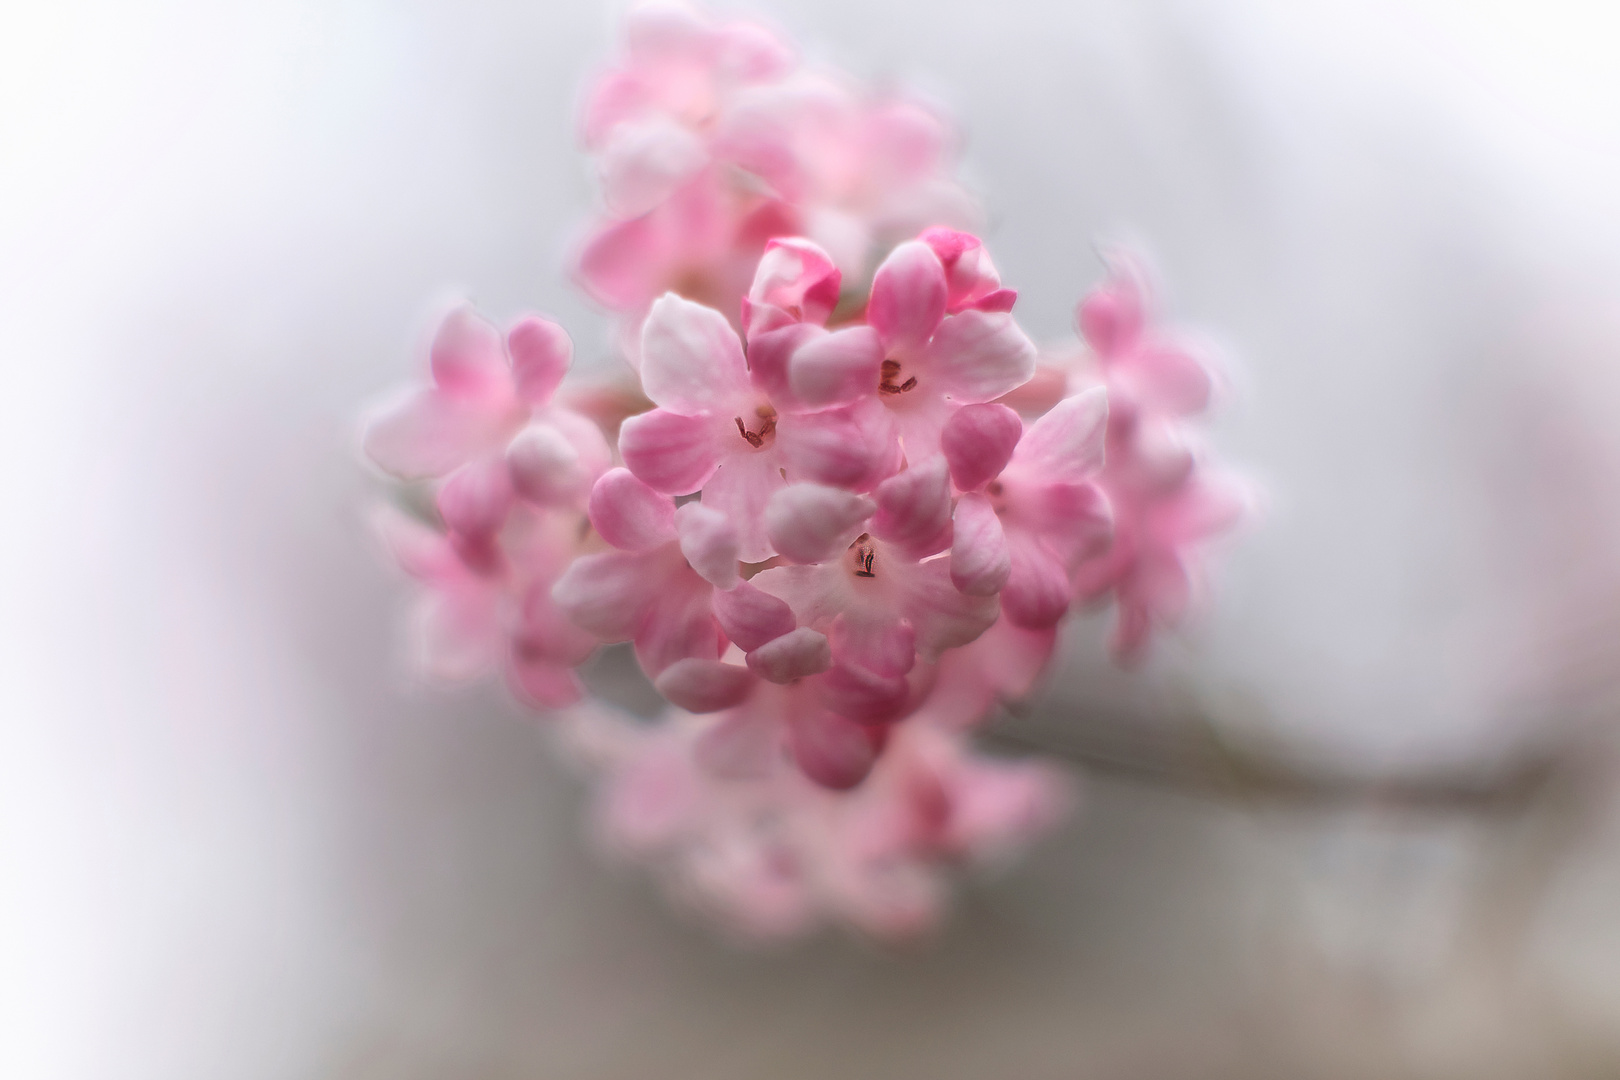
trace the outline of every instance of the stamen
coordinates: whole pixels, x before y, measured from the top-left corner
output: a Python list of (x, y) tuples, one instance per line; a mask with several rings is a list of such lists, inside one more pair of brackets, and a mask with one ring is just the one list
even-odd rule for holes
[(894, 381), (901, 373), (902, 367), (899, 362), (891, 359), (887, 359), (882, 362), (880, 371), (881, 379), (878, 389), (881, 395), (894, 395), (910, 391), (916, 387), (918, 379), (914, 376), (910, 377), (903, 383), (896, 385)]

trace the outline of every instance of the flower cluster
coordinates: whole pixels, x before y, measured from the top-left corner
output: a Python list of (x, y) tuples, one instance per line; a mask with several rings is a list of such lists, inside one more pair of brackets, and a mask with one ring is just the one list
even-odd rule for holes
[[(1050, 659), (1072, 606), (1116, 603), (1118, 655), (1139, 655), (1151, 629), (1179, 619), (1189, 599), (1191, 546), (1230, 522), (1236, 502), (1201, 468), (1184, 428), (1209, 399), (1210, 377), (1192, 352), (1152, 326), (1142, 275), (1127, 260), (1078, 311), (1091, 362), (1046, 370), (1012, 314), (1015, 303), (979, 237), (941, 222), (945, 128), (914, 106), (869, 101), (798, 67), (778, 41), (750, 25), (712, 23), (680, 7), (655, 6), (631, 15), (623, 63), (604, 77), (586, 102), (585, 139), (600, 160), (610, 218), (581, 252), (578, 273), (593, 293), (623, 315), (636, 389), (616, 397), (564, 385), (573, 345), (556, 323), (529, 315), (502, 332), (466, 307), (449, 313), (429, 349), (430, 382), (382, 410), (364, 437), (370, 459), (432, 501), (378, 512), (378, 527), (399, 564), (424, 586), (412, 639), (427, 670), (454, 679), (500, 669), (525, 702), (559, 712), (574, 747), (601, 775), (601, 828), (614, 847), (656, 863), (676, 891), (753, 935), (787, 935), (833, 917), (883, 937), (917, 933), (938, 921), (947, 869), (1020, 847), (1057, 820), (1069, 798), (1063, 777), (1045, 764), (999, 761), (973, 750), (967, 734), (1005, 702), (1030, 694)], [(631, 722), (588, 700), (577, 670), (604, 643), (626, 643), (669, 709), (656, 723)]]
[(632, 10), (624, 22), (620, 54), (586, 96), (581, 129), (601, 184), (603, 211), (577, 251), (576, 278), (594, 299), (624, 317), (622, 345), (633, 361), (641, 319), (655, 299), (670, 289), (734, 318), (767, 241), (780, 236), (806, 235), (830, 255), (851, 285), (862, 285), (883, 250), (933, 224), (975, 228), (979, 217), (975, 204), (949, 174), (955, 156), (954, 133), (938, 114), (916, 100), (871, 92), (838, 73), (818, 71), (800, 62), (790, 46), (761, 26), (747, 22), (717, 22), (679, 3), (653, 3)]

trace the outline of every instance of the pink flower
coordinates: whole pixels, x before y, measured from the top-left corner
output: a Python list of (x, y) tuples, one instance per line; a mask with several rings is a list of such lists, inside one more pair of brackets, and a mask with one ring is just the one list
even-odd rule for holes
[[(552, 598), (576, 623), (605, 642), (633, 641), (642, 667), (655, 680), (682, 659), (717, 663), (727, 643), (710, 605), (714, 585), (691, 565), (715, 566), (716, 576), (735, 575), (736, 536), (728, 528), (709, 528), (712, 522), (677, 513), (672, 499), (647, 486), (623, 468), (605, 473), (592, 490), (589, 519), (601, 537), (620, 550), (580, 557), (570, 565), (553, 587)], [(686, 551), (694, 552), (690, 563)]]
[(1248, 499), (1242, 484), (1229, 478), (1211, 476), (1201, 461), (1186, 421), (1207, 408), (1213, 383), (1206, 367), (1187, 346), (1153, 326), (1146, 274), (1135, 260), (1121, 254), (1113, 261), (1110, 278), (1077, 307), (1076, 321), (1093, 354), (1110, 402), (1105, 468), (1099, 482), (1114, 509), (1115, 535), (1111, 547), (1080, 567), (1074, 586), (1079, 600), (1093, 602), (1112, 596), (1119, 610), (1111, 648), (1121, 662), (1140, 658), (1154, 627), (1173, 626), (1185, 615), (1194, 587), (1198, 544), (1229, 528), (1244, 514)]
[(412, 624), (412, 648), (422, 669), (435, 678), (464, 681), (503, 668), (509, 684), (521, 698), (543, 708), (558, 708), (578, 702), (583, 691), (573, 671), (594, 649), (597, 642), (550, 603), (551, 578), (574, 555), (574, 529), (566, 516), (553, 511), (520, 509), (504, 523), (496, 541), (501, 556), (492, 563), (468, 563), (451, 537), (397, 511), (385, 508), (373, 517), (377, 532), (400, 567), (426, 587)]
[(621, 61), (602, 76), (587, 99), (582, 126), (585, 143), (597, 158), (607, 215), (578, 249), (577, 276), (591, 296), (626, 316), (626, 348), (633, 356), (638, 323), (655, 298), (670, 289), (734, 317), (765, 243), (777, 236), (807, 235), (833, 254), (841, 270), (863, 278), (871, 250), (885, 248), (932, 222), (974, 223), (978, 212), (961, 188), (948, 178), (954, 139), (943, 120), (912, 102), (876, 99), (840, 79), (801, 70), (791, 50), (755, 24), (715, 22), (682, 5), (661, 4), (641, 6), (627, 17)]
[(898, 465), (898, 448), (891, 430), (880, 424), (864, 424), (858, 410), (827, 410), (817, 413), (787, 413), (779, 410), (751, 376), (741, 341), (725, 319), (713, 310), (667, 293), (653, 308), (643, 328), (642, 375), (644, 390), (658, 408), (626, 420), (620, 432), (620, 451), (629, 470), (654, 489), (677, 496), (701, 491), (704, 504), (724, 514), (738, 532), (739, 558), (746, 562), (760, 562), (776, 552), (765, 528), (765, 503), (793, 476), (835, 480), (856, 487), (870, 486)]
[[(875, 272), (865, 325), (848, 328), (823, 337), (812, 336), (797, 345), (787, 362), (789, 383), (803, 403), (821, 407), (880, 402), (895, 420), (907, 456), (919, 461), (938, 452), (941, 429), (954, 411), (963, 406), (993, 401), (1028, 381), (1035, 371), (1036, 349), (1008, 313), (1012, 298), (1009, 290), (982, 291), (982, 280), (959, 274), (956, 294), (936, 249), (922, 239), (899, 244)], [(978, 242), (964, 234), (947, 234), (965, 238), (956, 246), (954, 267), (960, 264), (967, 241)], [(989, 309), (966, 304), (976, 287)]]
[(1103, 388), (1092, 388), (1058, 403), (1019, 438), (1020, 420), (1008, 407), (995, 404), (970, 405), (956, 412), (946, 426), (942, 441), (956, 486), (965, 492), (956, 506), (951, 578), (962, 591), (974, 595), (1000, 594), (1004, 615), (1017, 626), (1034, 629), (1053, 626), (1067, 613), (1072, 592), (1071, 576), (1077, 564), (1107, 547), (1110, 525), (1109, 505), (1093, 480), (1101, 468), (1109, 403)]
[(750, 940), (771, 941), (801, 936), (828, 922), (839, 922), (886, 941), (913, 939), (937, 929), (945, 914), (953, 870), (992, 867), (1050, 830), (1073, 805), (1072, 784), (1064, 774), (1042, 763), (1002, 761), (976, 754), (958, 736), (934, 727), (908, 725), (898, 731), (865, 783), (845, 793), (813, 784), (779, 757), (761, 753), (753, 771), (714, 770), (705, 749), (724, 720), (674, 713), (647, 727), (594, 708), (569, 715), (574, 742), (604, 775), (597, 802), (597, 826), (611, 850), (650, 862), (670, 894)]

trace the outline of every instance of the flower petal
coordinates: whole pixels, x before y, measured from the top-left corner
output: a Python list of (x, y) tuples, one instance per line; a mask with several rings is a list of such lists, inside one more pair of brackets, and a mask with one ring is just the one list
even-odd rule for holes
[(702, 488), (718, 467), (722, 454), (721, 437), (727, 435), (728, 420), (707, 416), (690, 416), (662, 409), (655, 409), (626, 419), (620, 428), (619, 449), (626, 466), (641, 479), (657, 490), (674, 495), (689, 494)]
[(876, 331), (871, 326), (857, 325), (809, 340), (793, 353), (789, 362), (790, 385), (798, 400), (813, 409), (850, 404), (875, 394), (880, 380), (883, 347)]
[(657, 595), (648, 588), (648, 556), (625, 552), (610, 552), (579, 557), (569, 566), (552, 588), (552, 599), (575, 623), (606, 642), (632, 640), (640, 630)]
[(578, 282), (592, 298), (612, 310), (629, 311), (640, 309), (649, 302), (665, 278), (670, 257), (669, 232), (656, 211), (651, 214), (611, 223), (590, 237), (575, 261)]
[[(758, 265), (748, 296), (749, 306), (768, 305), (786, 312), (797, 320), (823, 325), (838, 301), (841, 274), (825, 251), (806, 238), (775, 238), (768, 242)], [(745, 306), (744, 329), (748, 329), (751, 319)]]
[(1094, 386), (1061, 401), (1031, 426), (1014, 451), (1012, 465), (1021, 472), (1044, 481), (1081, 481), (1096, 472), (1103, 464), (1109, 410), (1107, 392), (1103, 387)]
[(677, 707), (699, 714), (715, 712), (735, 706), (746, 698), (755, 685), (755, 678), (748, 669), (716, 660), (686, 658), (674, 662), (658, 676), (654, 684), (659, 693)]
[(783, 684), (828, 670), (832, 663), (832, 651), (827, 636), (807, 627), (801, 627), (773, 639), (747, 654), (748, 668), (756, 674), (774, 683)]
[(584, 697), (584, 689), (571, 668), (545, 659), (522, 659), (515, 652), (507, 667), (507, 681), (518, 697), (532, 706), (544, 709), (560, 709), (577, 703)]
[(925, 344), (940, 325), (945, 315), (948, 291), (944, 269), (934, 252), (925, 242), (909, 241), (897, 246), (879, 267), (874, 276), (866, 317), (889, 351), (913, 350)]
[(877, 756), (874, 734), (861, 725), (830, 713), (817, 713), (806, 716), (791, 716), (788, 723), (787, 744), (795, 760), (806, 776), (819, 785), (835, 790), (847, 790), (859, 784), (871, 771)]
[(669, 292), (654, 302), (642, 330), (641, 375), (644, 392), (655, 404), (679, 414), (730, 413), (737, 399), (748, 392), (749, 378), (741, 343), (735, 331), (719, 312)]
[(879, 484), (874, 493), (878, 509), (870, 525), (873, 535), (895, 544), (911, 556), (920, 559), (946, 549), (951, 543), (952, 510), (950, 480), (945, 457), (937, 455), (912, 466)]
[(865, 521), (876, 510), (876, 504), (871, 498), (840, 489), (817, 484), (801, 483), (788, 485), (772, 496), (765, 509), (766, 527), (772, 543), (778, 553), (795, 562), (816, 563), (831, 559), (844, 551), (860, 532)]
[(537, 415), (512, 441), (506, 452), (514, 486), (519, 494), (540, 505), (577, 506), (587, 499), (594, 483), (611, 466), (611, 451), (595, 423), (566, 409), (549, 409)]
[(636, 655), (643, 670), (654, 679), (676, 661), (687, 658), (717, 660), (724, 646), (724, 635), (712, 613), (712, 587), (677, 558), (678, 565), (660, 579), (643, 576), (640, 588), (655, 595), (647, 616), (635, 638)]
[(1118, 273), (1113, 278), (1083, 299), (1076, 311), (1076, 323), (1087, 342), (1098, 355), (1106, 359), (1120, 354), (1135, 344), (1139, 338), (1146, 319), (1145, 302), (1138, 276), (1133, 272)]
[(918, 654), (927, 662), (935, 662), (943, 651), (970, 643), (977, 638), (997, 620), (999, 607), (996, 597), (971, 596), (959, 591), (952, 582), (948, 560), (938, 559), (917, 564), (907, 584), (902, 613), (910, 622), (916, 632)]
[(775, 554), (766, 529), (765, 508), (773, 494), (786, 484), (777, 465), (778, 455), (769, 451), (752, 452), (745, 447), (742, 451), (726, 455), (719, 467), (703, 488), (703, 505), (720, 514), (730, 523), (736, 548), (736, 558), (749, 562), (763, 561)]
[(591, 524), (607, 543), (623, 550), (638, 552), (649, 551), (676, 539), (675, 508), (672, 498), (655, 490), (624, 468), (615, 468), (603, 474), (593, 487), (589, 496), (588, 513)]
[(831, 713), (864, 725), (888, 723), (901, 717), (912, 704), (911, 686), (905, 677), (883, 675), (861, 666), (836, 661), (832, 668), (816, 681), (816, 690), (821, 701)]
[(809, 414), (791, 414), (780, 417), (776, 434), (784, 468), (790, 481), (804, 480), (861, 491), (869, 490), (899, 469), (903, 461), (897, 426), (892, 413), (873, 396), (851, 405)]
[(674, 522), (679, 538), (681, 551), (693, 569), (718, 589), (730, 589), (738, 583), (739, 545), (737, 531), (724, 513), (701, 503), (686, 503), (674, 512)]
[(746, 652), (752, 652), (771, 640), (795, 629), (794, 614), (786, 601), (763, 591), (748, 582), (740, 582), (733, 589), (716, 592), (713, 599), (713, 610), (726, 636)]
[(1027, 382), (1035, 374), (1036, 348), (1008, 313), (967, 310), (945, 318), (928, 346), (924, 360), (929, 378), (938, 382), (942, 391), (960, 404), (992, 401)]
[(507, 333), (507, 347), (510, 354), (518, 399), (534, 406), (543, 406), (548, 403), (571, 365), (573, 354), (572, 342), (564, 329), (553, 321), (531, 315), (519, 320)]
[(962, 491), (975, 491), (999, 475), (1010, 459), (1023, 431), (1022, 421), (1013, 409), (999, 403), (978, 403), (964, 406), (951, 415), (941, 431), (941, 447), (949, 466), (952, 481)]
[(1014, 625), (1030, 629), (1037, 629), (1056, 625), (1068, 611), (1071, 594), (1069, 578), (1063, 563), (1032, 537), (1016, 532), (1008, 537), (1011, 560), (1011, 572), (1001, 594), (1002, 609)]
[(510, 377), (501, 338), (495, 327), (478, 315), (469, 307), (463, 306), (448, 314), (438, 328), (430, 350), (430, 364), (435, 383), (447, 394), (458, 397), (504, 396), (509, 393)]
[(436, 498), (437, 507), (448, 528), (465, 537), (487, 537), (498, 531), (505, 521), (513, 498), (513, 489), (509, 471), (503, 458), (495, 457), (470, 463), (452, 474), (439, 489)]
[(403, 479), (422, 479), (442, 476), (502, 443), (515, 425), (505, 411), (492, 411), (481, 401), (455, 398), (432, 389), (417, 391), (378, 412), (365, 429), (362, 446), (367, 456), (383, 470)]
[(854, 618), (847, 612), (834, 620), (831, 637), (840, 665), (859, 667), (884, 677), (902, 677), (911, 671), (916, 662), (915, 629), (895, 616), (884, 618)]
[(959, 499), (955, 513), (955, 527), (950, 560), (950, 573), (953, 584), (964, 594), (976, 596), (993, 596), (1005, 586), (1011, 569), (1010, 555), (1000, 519), (987, 499), (980, 495), (968, 494)]
[(631, 217), (648, 212), (667, 200), (679, 186), (707, 164), (707, 155), (697, 136), (683, 126), (663, 117), (650, 117), (645, 120), (617, 125), (599, 152), (597, 159), (602, 194), (610, 212), (619, 217)]

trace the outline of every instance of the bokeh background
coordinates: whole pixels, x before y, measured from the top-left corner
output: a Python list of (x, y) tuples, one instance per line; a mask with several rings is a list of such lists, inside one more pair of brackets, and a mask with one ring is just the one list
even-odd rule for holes
[(320, 0), (232, 4), (64, 1), (0, 8), (0, 836), (0, 1073), (37, 1079), (679, 1077), (1594, 1077), (1620, 1075), (1620, 825), (1614, 733), (1620, 652), (1620, 11), (1596, 2), (1177, 0), (786, 0), (742, 6), (800, 39), (812, 57), (918, 86), (960, 116), (967, 136), (964, 174), (991, 211), (990, 244), (1033, 335), (1062, 337), (1074, 299), (1100, 275), (1097, 240), (1145, 243), (1169, 286), (1171, 311), (1223, 347), (1230, 384), (1214, 440), (1268, 489), (1265, 514), (1225, 549), (1208, 610), (1137, 673), (1108, 670), (1086, 623), (1046, 702), (1008, 727), (1007, 742), (1066, 755), (1086, 777), (1082, 814), (998, 881), (973, 883), (939, 941), (898, 952), (832, 936), (762, 955), (731, 946), (586, 850), (582, 785), (548, 753), (544, 725), (488, 687), (448, 692), (413, 681), (398, 648), (403, 591), (368, 542), (361, 509), (375, 486), (354, 449), (359, 408), (416, 371), (426, 320), (443, 297), (466, 293), (498, 317), (539, 308), (569, 325), (586, 360), (609, 363), (606, 323), (565, 280), (564, 251), (590, 207), (592, 181), (573, 141), (577, 86), (609, 53), (617, 7), (589, 3)]

